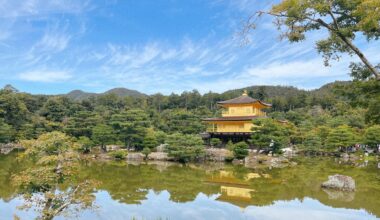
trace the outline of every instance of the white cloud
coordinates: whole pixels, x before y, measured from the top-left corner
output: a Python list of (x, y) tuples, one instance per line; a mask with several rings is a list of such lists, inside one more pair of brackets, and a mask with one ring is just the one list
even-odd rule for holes
[(257, 77), (261, 79), (272, 79), (270, 80), (280, 79), (289, 80), (301, 78), (311, 78), (331, 76), (339, 76), (346, 75), (346, 69), (343, 65), (347, 63), (338, 63), (332, 67), (327, 67), (323, 65), (322, 59), (317, 58), (310, 60), (297, 60), (289, 62), (274, 62), (264, 66), (262, 65), (257, 66), (246, 69), (243, 74), (253, 77)]
[(64, 0), (66, 1), (58, 0), (48, 0), (50, 1), (42, 0), (2, 0), (0, 3), (0, 17), (5, 18), (13, 18), (31, 16), (42, 16), (50, 14), (61, 13), (82, 13), (83, 11), (91, 9), (90, 1), (86, 0), (81, 1), (71, 0)]
[(26, 72), (19, 74), (19, 78), (22, 80), (34, 82), (45, 82), (43, 83), (59, 82), (66, 81), (73, 77), (71, 75), (69, 72), (61, 71), (53, 71), (41, 70), (39, 71), (38, 70), (34, 71)]
[(23, 55), (26, 60), (28, 65), (35, 65), (39, 63), (43, 65), (47, 65), (47, 62), (53, 58), (55, 54), (62, 52), (68, 48), (72, 36), (68, 32), (68, 24), (62, 24), (57, 22), (47, 28), (44, 33), (38, 41), (34, 43), (28, 51)]

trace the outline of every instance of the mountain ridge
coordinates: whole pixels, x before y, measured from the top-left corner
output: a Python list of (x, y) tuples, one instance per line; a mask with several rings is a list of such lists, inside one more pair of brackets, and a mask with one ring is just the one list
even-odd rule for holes
[[(216, 94), (221, 94), (226, 95), (229, 97), (236, 97), (241, 95), (244, 90), (246, 90), (253, 94), (257, 94), (265, 90), (265, 97), (277, 97), (281, 96), (284, 97), (295, 96), (301, 93), (318, 93), (330, 91), (333, 86), (338, 85), (343, 85), (351, 82), (349, 81), (336, 81), (334, 82), (327, 83), (318, 88), (311, 90), (307, 90), (298, 88), (294, 86), (270, 85), (257, 85), (234, 89), (221, 92)], [(99, 96), (113, 94), (119, 97), (148, 97), (148, 95), (139, 91), (121, 87), (117, 87), (108, 90), (104, 92), (97, 93), (93, 92), (88, 92), (78, 89), (73, 90), (65, 94), (53, 95), (45, 95), (48, 96), (64, 96), (76, 101), (80, 101), (92, 97), (97, 97)], [(7, 84), (4, 88), (10, 90), (19, 91), (11, 85)], [(38, 95), (46, 96), (42, 94)]]

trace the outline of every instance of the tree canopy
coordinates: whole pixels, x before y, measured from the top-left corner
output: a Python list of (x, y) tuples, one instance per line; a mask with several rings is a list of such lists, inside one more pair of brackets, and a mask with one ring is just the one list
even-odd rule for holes
[(354, 41), (359, 35), (363, 35), (369, 41), (378, 40), (380, 36), (380, 2), (376, 0), (282, 0), (279, 4), (274, 4), (269, 11), (259, 11), (249, 19), (245, 27), (244, 32), (248, 32), (250, 29), (255, 28), (257, 22), (256, 18), (266, 14), (275, 17), (275, 23), (281, 32), (281, 37), (287, 39), (291, 42), (299, 42), (306, 39), (306, 33), (317, 30), (324, 30), (326, 38), (316, 41), (316, 47), (318, 52), (322, 54), (326, 65), (329, 65), (329, 61), (332, 59), (338, 60), (343, 52), (352, 55), (356, 55), (361, 61), (361, 63), (351, 63), (352, 75), (357, 78), (365, 79), (371, 76), (380, 81), (380, 65), (374, 65), (357, 45), (356, 46)]

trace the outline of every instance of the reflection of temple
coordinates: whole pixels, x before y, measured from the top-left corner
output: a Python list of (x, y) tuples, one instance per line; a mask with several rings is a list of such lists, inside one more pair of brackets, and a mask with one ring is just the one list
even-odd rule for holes
[(253, 189), (245, 188), (234, 186), (221, 186), (221, 196), (218, 197), (218, 200), (223, 201), (225, 201), (236, 205), (240, 207), (244, 208), (250, 205), (251, 204), (252, 194), (252, 193), (256, 191)]
[(235, 177), (232, 171), (227, 171), (224, 170), (220, 171), (218, 172), (220, 173), (213, 175), (212, 174), (208, 180), (208, 182), (217, 183), (227, 184), (236, 185), (248, 185), (248, 183), (244, 180), (239, 179)]
[(243, 177), (245, 179), (240, 179), (236, 177), (232, 171), (221, 170), (216, 174), (211, 176), (211, 178), (207, 181), (213, 183), (221, 184), (220, 189), (221, 195), (216, 200), (227, 202), (233, 204), (242, 208), (244, 208), (252, 204), (252, 194), (256, 190), (249, 188), (249, 182), (247, 181), (255, 176), (257, 179), (257, 176), (260, 177), (260, 175), (255, 173), (249, 173)]

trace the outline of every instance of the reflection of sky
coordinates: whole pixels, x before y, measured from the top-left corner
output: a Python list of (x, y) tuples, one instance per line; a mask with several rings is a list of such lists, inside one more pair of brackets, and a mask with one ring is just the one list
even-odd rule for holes
[[(210, 197), (200, 193), (193, 202), (177, 203), (170, 200), (170, 194), (166, 191), (155, 193), (150, 190), (147, 196), (147, 200), (141, 202), (141, 204), (128, 204), (120, 203), (112, 199), (106, 190), (97, 193), (96, 204), (101, 207), (95, 211), (86, 211), (81, 214), (79, 219), (99, 220), (104, 219), (110, 220), (129, 219), (135, 218), (140, 219), (189, 219), (193, 220), (200, 219), (261, 219), (267, 220), (282, 219), (305, 219), (309, 220), (318, 219), (331, 219), (338, 220), (343, 219), (345, 220), (376, 219), (376, 217), (367, 213), (365, 210), (357, 210), (341, 208), (334, 208), (324, 205), (317, 200), (306, 198), (302, 202), (298, 200), (286, 201), (277, 201), (272, 205), (260, 207), (250, 206), (244, 209), (225, 202), (217, 201), (218, 194)], [(17, 215), (23, 219), (32, 219), (33, 213), (21, 212), (16, 210), (16, 206), (21, 204), (20, 200), (15, 199), (7, 203), (0, 199), (0, 220), (13, 219), (13, 214), (17, 212)], [(55, 219), (64, 219), (60, 217)]]

